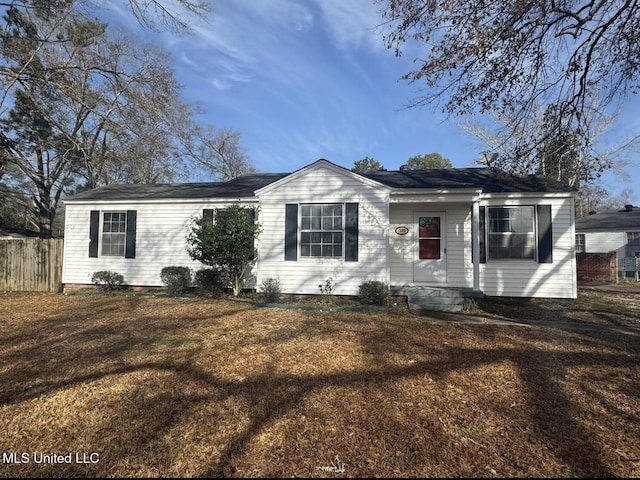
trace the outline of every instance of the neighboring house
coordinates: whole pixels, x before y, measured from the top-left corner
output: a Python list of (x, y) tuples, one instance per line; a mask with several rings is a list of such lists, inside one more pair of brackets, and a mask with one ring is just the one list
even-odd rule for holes
[(635, 269), (636, 257), (640, 256), (640, 208), (629, 205), (625, 205), (623, 209), (596, 213), (576, 220), (576, 251), (587, 253), (607, 253), (615, 251), (618, 259), (618, 271), (625, 276), (635, 276)]
[(188, 257), (185, 240), (191, 220), (237, 201), (256, 210), (261, 232), (256, 243), (258, 255), (249, 288), (259, 288), (264, 279), (277, 278), (284, 294), (319, 294), (319, 286), (332, 277), (337, 295), (357, 295), (359, 285), (368, 280), (384, 281), (398, 293), (417, 287), (436, 287), (497, 296), (552, 297), (577, 298), (574, 240), (574, 188), (535, 176), (517, 177), (486, 168), (384, 171), (358, 174), (322, 159), (290, 174), (251, 174), (226, 182), (165, 185), (115, 185), (84, 192), (65, 200), (66, 210), (63, 280), (67, 287), (89, 284), (92, 272), (111, 269), (124, 275), (127, 284), (137, 286), (162, 286), (159, 273), (164, 266), (185, 265), (197, 269), (203, 267)]

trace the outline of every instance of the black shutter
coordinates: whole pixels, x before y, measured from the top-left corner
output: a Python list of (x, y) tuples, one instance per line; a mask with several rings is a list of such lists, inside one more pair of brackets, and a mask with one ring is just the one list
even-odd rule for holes
[(298, 213), (298, 204), (286, 204), (285, 217), (285, 238), (284, 253), (286, 261), (297, 261), (297, 235)]
[(480, 205), (479, 210), (479, 247), (479, 263), (486, 263), (487, 256), (486, 245), (486, 207)]
[(538, 229), (538, 263), (553, 263), (552, 250), (553, 241), (552, 234), (552, 226), (551, 205), (536, 205)]
[(125, 250), (125, 258), (135, 258), (136, 242), (136, 231), (137, 215), (137, 211), (133, 210), (127, 210), (126, 215), (126, 227)]
[(214, 209), (203, 209), (203, 219), (213, 222), (214, 218)]
[(89, 257), (93, 258), (98, 257), (98, 240), (99, 230), (100, 212), (92, 210), (90, 213), (90, 232)]
[(345, 261), (358, 261), (358, 203), (346, 203), (345, 208), (345, 214), (346, 218), (345, 225)]

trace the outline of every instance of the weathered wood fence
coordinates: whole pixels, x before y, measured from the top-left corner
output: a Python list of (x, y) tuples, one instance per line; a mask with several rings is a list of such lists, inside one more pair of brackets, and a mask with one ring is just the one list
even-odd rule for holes
[(47, 240), (30, 238), (28, 239), (14, 239), (0, 240), (0, 291), (24, 291), (57, 292), (61, 291), (63, 244), (63, 239), (53, 239)]

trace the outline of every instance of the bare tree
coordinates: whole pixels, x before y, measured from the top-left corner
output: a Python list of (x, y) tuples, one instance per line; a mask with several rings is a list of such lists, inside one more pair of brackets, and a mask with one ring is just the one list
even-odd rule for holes
[(204, 128), (194, 125), (179, 137), (186, 154), (196, 165), (200, 165), (211, 179), (224, 181), (232, 179), (245, 174), (257, 172), (255, 168), (249, 161), (245, 150), (241, 145), (241, 133), (232, 129), (217, 129), (209, 124)]
[(599, 212), (611, 210), (620, 210), (627, 204), (631, 204), (634, 193), (632, 189), (624, 189), (617, 195), (612, 195), (611, 192), (599, 185), (592, 185), (581, 188), (576, 199), (576, 206), (575, 213), (577, 218), (587, 216), (595, 212)]
[[(187, 33), (191, 30), (192, 22), (197, 19), (204, 19), (209, 16), (212, 10), (210, 3), (203, 0), (175, 0), (171, 1), (149, 0), (127, 0), (126, 3), (138, 22), (142, 25), (155, 31), (166, 29), (176, 33)], [(85, 3), (91, 6), (98, 5), (107, 5), (111, 0), (84, 0)]]
[(626, 180), (625, 168), (634, 163), (630, 160), (640, 147), (640, 133), (633, 133), (613, 143), (605, 143), (604, 138), (618, 118), (619, 112), (606, 115), (594, 113), (600, 109), (594, 107), (588, 111), (592, 115), (584, 120), (589, 122), (591, 133), (588, 139), (566, 134), (547, 137), (544, 141), (539, 141), (539, 129), (544, 120), (544, 111), (535, 104), (529, 116), (522, 123), (499, 111), (492, 111), (481, 119), (473, 117), (457, 122), (459, 127), (479, 140), (486, 149), (497, 154), (490, 166), (521, 175), (532, 174), (540, 174), (568, 184), (572, 186), (580, 187), (597, 182), (598, 177), (606, 170), (610, 170), (620, 178)]
[[(44, 17), (39, 14), (31, 16), (12, 11), (8, 30), (1, 40), (1, 60), (12, 70), (22, 72), (11, 86), (11, 108), (0, 120), (3, 126), (0, 144), (3, 162), (14, 167), (2, 180), (16, 192), (28, 192), (33, 205), (33, 220), (43, 238), (51, 236), (56, 210), (63, 193), (78, 187), (83, 178), (85, 189), (109, 183), (151, 183), (171, 181), (182, 173), (185, 165), (171, 134), (183, 125), (191, 125), (192, 108), (180, 101), (180, 89), (167, 62), (167, 57), (155, 47), (140, 46), (130, 39), (119, 37), (109, 41), (105, 25), (74, 10), (59, 10)], [(42, 43), (41, 38), (58, 39)]]
[[(70, 18), (79, 16), (86, 17), (98, 6), (104, 6), (111, 3), (105, 0), (9, 0), (0, 4), (4, 9), (3, 22), (0, 26), (0, 41), (3, 50), (9, 49), (14, 56), (19, 49), (21, 53), (21, 62), (0, 62), (0, 85), (2, 92), (0, 99), (0, 111), (14, 90), (33, 80), (45, 80), (49, 78), (38, 69), (38, 57), (42, 50), (53, 45), (67, 45), (72, 36), (80, 34), (90, 37), (86, 31), (67, 30), (61, 27), (70, 23)], [(126, 4), (139, 23), (156, 31), (165, 28), (177, 33), (189, 33), (193, 19), (207, 19), (212, 10), (208, 1), (200, 0), (127, 0)], [(76, 68), (73, 63), (58, 65), (58, 72)], [(27, 32), (28, 42), (24, 40), (23, 32)], [(52, 28), (42, 28), (46, 22)]]
[(543, 118), (533, 138), (511, 150), (509, 158), (515, 161), (523, 152), (544, 149), (543, 145), (561, 138), (573, 138), (578, 149), (584, 152), (592, 143), (592, 120), (611, 105), (620, 106), (630, 94), (638, 91), (638, 70), (640, 66), (640, 44), (637, 33), (640, 29), (640, 5), (637, 1), (615, 0), (572, 0), (560, 2), (556, 0), (496, 0), (489, 2), (472, 2), (465, 0), (381, 0), (387, 46), (400, 56), (409, 42), (415, 42), (420, 50), (416, 59), (416, 69), (403, 75), (405, 80), (425, 85), (411, 106), (440, 105), (446, 112), (458, 114), (496, 112), (512, 121), (511, 132), (519, 131), (539, 105), (544, 105)]

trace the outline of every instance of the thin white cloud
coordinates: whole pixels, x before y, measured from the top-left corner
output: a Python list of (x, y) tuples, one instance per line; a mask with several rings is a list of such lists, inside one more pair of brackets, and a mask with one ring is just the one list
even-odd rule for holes
[(211, 22), (194, 26), (196, 39), (181, 39), (179, 44), (172, 47), (182, 50), (185, 63), (189, 65), (198, 64), (205, 66), (210, 83), (217, 88), (228, 88), (236, 82), (244, 82), (266, 78), (287, 84), (296, 78), (296, 70), (304, 70), (298, 66), (306, 60), (300, 52), (300, 36), (313, 26), (314, 18), (312, 12), (305, 5), (293, 0), (281, 0), (265, 2), (256, 2), (244, 0), (237, 0), (233, 2), (217, 2)]
[(372, 0), (317, 0), (317, 3), (323, 14), (324, 23), (336, 48), (343, 50), (362, 48), (376, 51), (383, 50), (383, 44), (377, 28), (382, 21), (377, 7)]

